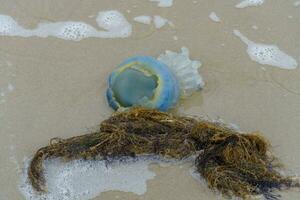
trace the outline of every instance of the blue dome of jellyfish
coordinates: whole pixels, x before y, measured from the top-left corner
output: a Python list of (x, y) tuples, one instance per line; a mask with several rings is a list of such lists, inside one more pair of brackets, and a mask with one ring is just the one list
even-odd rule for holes
[(117, 67), (110, 75), (108, 79), (108, 87), (106, 95), (109, 105), (115, 110), (137, 106), (149, 108), (154, 108), (162, 111), (166, 111), (175, 105), (179, 98), (180, 93), (179, 84), (173, 73), (168, 67), (168, 66), (152, 57), (148, 56), (135, 56), (137, 57), (132, 57), (126, 60)]

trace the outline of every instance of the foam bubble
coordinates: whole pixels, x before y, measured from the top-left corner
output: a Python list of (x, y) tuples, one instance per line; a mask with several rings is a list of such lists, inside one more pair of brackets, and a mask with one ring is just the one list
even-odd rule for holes
[(91, 26), (83, 22), (75, 22), (70, 21), (66, 22), (46, 23), (41, 23), (34, 31), (33, 29), (33, 34), (34, 36), (43, 37), (43, 38), (51, 36), (67, 40), (71, 40), (78, 41), (85, 38), (95, 36), (97, 36), (97, 30)]
[(173, 0), (149, 0), (152, 2), (158, 2), (158, 7), (171, 7), (173, 4)]
[(296, 1), (295, 3), (294, 1), (294, 6), (297, 6), (295, 7), (300, 6), (300, 1)]
[(131, 25), (121, 13), (115, 10), (110, 10), (112, 11), (107, 11), (99, 12), (97, 17), (96, 20), (98, 24), (98, 26), (105, 29), (109, 31), (113, 36), (126, 37), (130, 36), (132, 31), (132, 27)]
[(157, 15), (155, 15), (154, 18), (154, 24), (157, 29), (159, 29), (166, 25), (167, 23), (170, 24), (172, 23), (169, 21), (169, 20)]
[(137, 160), (131, 159), (124, 161), (116, 161), (108, 165), (103, 161), (91, 161), (77, 160), (66, 163), (62, 162), (59, 160), (49, 160), (44, 162), (45, 170), (45, 175), (48, 191), (46, 194), (38, 195), (33, 189), (28, 180), (27, 171), (29, 163), (29, 159), (25, 163), (26, 167), (23, 174), (20, 186), (20, 190), (26, 200), (88, 200), (100, 195), (102, 192), (116, 190), (126, 192), (132, 192), (138, 195), (141, 195), (145, 193), (147, 189), (147, 180), (153, 179), (155, 176), (154, 172), (149, 171), (148, 166), (151, 160), (141, 158)]
[(20, 30), (20, 27), (16, 21), (11, 17), (7, 15), (0, 15), (0, 35), (7, 35), (14, 34)]
[(10, 83), (9, 83), (7, 87), (8, 91), (11, 92), (15, 89), (15, 86)]
[(12, 63), (6, 60), (2, 60), (2, 59), (6, 59), (1, 56), (0, 61), (0, 75), (1, 79), (0, 80), (0, 104), (1, 104), (7, 101), (7, 96), (15, 90), (15, 70), (16, 70), (15, 66), (12, 66)]
[(87, 24), (80, 22), (70, 22), (62, 24), (61, 28), (56, 36), (63, 39), (72, 40), (80, 40), (84, 38), (86, 38), (93, 35), (93, 33), (96, 33), (96, 30), (91, 26)]
[(234, 34), (241, 39), (241, 41), (245, 43), (248, 47), (247, 52), (249, 56), (252, 60), (264, 65), (269, 65), (277, 67), (284, 69), (293, 69), (297, 68), (298, 64), (296, 60), (295, 59), (279, 49), (277, 46), (264, 44), (256, 43), (250, 40), (239, 31), (238, 30), (234, 30)]
[(149, 23), (150, 25), (152, 21), (152, 17), (151, 16), (147, 16), (143, 15), (144, 16), (138, 16), (134, 18), (134, 21), (145, 24), (149, 25)]
[(165, 54), (161, 54), (158, 58), (158, 60), (166, 64), (172, 71), (180, 82), (181, 94), (184, 97), (190, 96), (194, 91), (198, 90), (203, 87), (204, 87), (204, 82), (201, 76), (198, 71), (201, 66), (201, 62), (199, 61), (192, 61), (189, 57), (189, 51), (186, 47), (182, 47), (181, 49), (181, 53), (178, 53), (170, 51), (166, 51)]
[(240, 132), (243, 132), (238, 125), (231, 122), (227, 122), (223, 119), (219, 117), (210, 121), (212, 121), (212, 122), (224, 127), (226, 127), (233, 130)]
[(211, 12), (209, 16), (210, 19), (215, 22), (220, 22), (221, 20), (220, 19), (215, 12)]
[(166, 25), (167, 24), (171, 26), (172, 27), (174, 27), (174, 24), (169, 20), (158, 15), (152, 16), (154, 17), (150, 16), (142, 15), (144, 16), (138, 16), (134, 18), (134, 20), (140, 23), (146, 24), (149, 25), (152, 23), (152, 20), (154, 25), (157, 29), (159, 29)]
[(99, 31), (92, 26), (84, 22), (76, 21), (69, 21), (49, 23), (42, 23), (38, 24), (37, 28), (33, 29), (26, 29), (20, 26), (12, 17), (5, 15), (0, 15), (0, 35), (12, 36), (27, 37), (38, 37), (45, 38), (50, 36), (62, 39), (78, 41), (82, 39), (90, 37), (105, 38), (123, 38), (128, 37), (132, 34), (132, 29), (131, 25), (121, 13), (115, 10), (99, 12), (98, 16), (96, 20), (100, 28), (106, 29), (103, 31)]
[(266, 0), (243, 0), (243, 1), (235, 6), (237, 8), (245, 8), (251, 6), (258, 6), (262, 5), (265, 1)]

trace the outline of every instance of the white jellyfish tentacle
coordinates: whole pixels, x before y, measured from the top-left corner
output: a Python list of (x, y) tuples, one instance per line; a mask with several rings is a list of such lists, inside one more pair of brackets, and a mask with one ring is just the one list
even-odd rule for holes
[(201, 66), (202, 65), (200, 61), (195, 60), (191, 60), (189, 57), (189, 52), (188, 48), (184, 47), (181, 48), (181, 53), (178, 53), (167, 50), (165, 54), (161, 54), (157, 59), (167, 65), (174, 74), (180, 84), (181, 93), (181, 97), (186, 97), (190, 96), (194, 92), (204, 87), (204, 83), (203, 79), (198, 70)]

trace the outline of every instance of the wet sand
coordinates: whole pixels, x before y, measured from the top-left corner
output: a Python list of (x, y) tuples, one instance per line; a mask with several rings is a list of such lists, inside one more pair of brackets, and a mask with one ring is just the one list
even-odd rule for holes
[[(196, 4), (191, 0), (176, 0), (171, 8), (158, 8), (154, 2), (131, 0), (107, 0), (95, 1), (65, 0), (57, 2), (46, 0), (42, 2), (37, 0), (17, 1), (0, 0), (1, 5), (0, 13), (12, 16), (26, 27), (35, 27), (38, 22), (45, 20), (52, 21), (79, 20), (95, 25), (95, 20), (88, 16), (95, 15), (101, 10), (116, 9), (123, 13), (133, 26), (133, 35), (126, 39), (101, 39), (89, 38), (76, 42), (53, 38), (25, 38), (0, 36), (0, 89), (5, 88), (10, 83), (16, 88), (1, 97), (0, 112), (0, 200), (10, 199), (19, 200), (24, 199), (18, 188), (24, 158), (29, 157), (40, 147), (48, 144), (49, 139), (58, 136), (64, 138), (88, 132), (90, 127), (95, 127), (112, 113), (105, 100), (106, 77), (114, 67), (127, 57), (138, 54), (157, 56), (167, 49), (178, 51), (183, 46), (189, 47), (192, 58), (201, 60), (202, 64), (201, 73), (206, 83), (205, 89), (186, 100), (181, 101), (175, 112), (192, 115), (203, 116), (213, 119), (220, 117), (226, 122), (236, 124), (244, 131), (261, 131), (273, 143), (273, 150), (292, 173), (300, 174), (300, 134), (300, 67), (294, 70), (285, 70), (259, 64), (250, 60), (246, 52), (246, 46), (232, 33), (233, 29), (238, 29), (248, 37), (257, 42), (275, 44), (299, 61), (300, 55), (300, 8), (293, 5), (294, 1), (280, 0), (267, 1), (263, 6), (239, 9), (233, 6), (240, 1), (198, 0)], [(156, 173), (156, 177), (148, 182), (147, 192), (141, 196), (130, 193), (112, 191), (104, 193), (98, 199), (132, 199), (147, 200), (154, 199), (175, 200), (218, 199), (220, 198), (189, 175), (190, 163), (182, 166), (163, 167), (156, 165), (151, 165), (150, 169)], [(159, 30), (153, 27), (136, 23), (131, 19), (140, 15), (160, 15), (172, 21), (176, 28), (166, 26)], [(291, 200), (300, 199), (299, 190), (282, 193), (284, 199)], [(213, 10), (221, 19), (220, 23), (212, 22), (208, 16)], [(253, 24), (257, 26), (258, 30), (252, 29)], [(174, 35), (179, 40), (173, 40)]]

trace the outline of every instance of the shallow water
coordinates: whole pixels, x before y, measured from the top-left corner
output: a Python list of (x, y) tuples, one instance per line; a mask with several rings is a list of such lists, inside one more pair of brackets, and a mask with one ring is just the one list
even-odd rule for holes
[[(58, 136), (64, 138), (88, 132), (111, 114), (104, 97), (106, 78), (112, 69), (124, 59), (137, 54), (151, 55), (156, 57), (167, 49), (178, 52), (183, 45), (190, 49), (191, 59), (200, 60), (202, 64), (200, 71), (206, 84), (203, 90), (180, 102), (175, 112), (206, 117), (210, 119), (222, 118), (225, 122), (237, 124), (241, 130), (250, 131), (260, 130), (273, 143), (273, 150), (286, 165), (289, 173), (300, 174), (300, 135), (300, 67), (289, 70), (261, 64), (252, 60), (247, 53), (247, 46), (233, 34), (233, 30), (238, 30), (256, 43), (277, 45), (283, 52), (300, 62), (300, 7), (295, 5), (296, 0), (266, 0), (262, 5), (243, 8), (235, 8), (241, 0), (174, 0), (172, 7), (158, 7), (158, 3), (145, 0), (92, 0), (88, 1), (70, 0), (53, 1), (49, 0), (0, 0), (0, 14), (11, 16), (23, 27), (34, 29), (40, 22), (82, 21), (97, 28), (96, 18), (99, 11), (116, 10), (123, 14), (132, 26), (132, 35), (127, 38), (86, 38), (79, 41), (74, 41), (51, 37), (44, 38), (34, 37), (27, 38), (6, 36), (0, 36), (0, 199), (24, 200), (23, 196), (19, 189), (25, 159), (31, 156), (40, 147), (48, 144), (50, 138)], [(209, 190), (204, 183), (200, 183), (190, 175), (192, 162), (179, 165), (170, 166), (150, 165), (148, 170), (156, 174), (154, 178), (147, 181), (147, 191), (142, 195), (129, 192), (108, 191), (93, 199), (109, 200), (116, 199), (170, 199), (175, 200), (220, 199), (220, 197)], [(141, 15), (152, 16), (160, 16), (172, 22), (157, 30), (155, 24), (147, 25), (136, 22), (132, 19)], [(283, 193), (283, 199), (292, 200), (300, 198), (300, 190), (295, 190)], [(220, 19), (219, 23), (213, 22), (209, 16), (213, 11)]]

